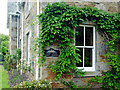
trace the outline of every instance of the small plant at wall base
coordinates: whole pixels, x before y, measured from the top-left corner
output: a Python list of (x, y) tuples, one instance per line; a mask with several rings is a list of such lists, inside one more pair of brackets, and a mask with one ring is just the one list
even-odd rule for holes
[(9, 52), (5, 55), (5, 60), (3, 64), (4, 68), (9, 71), (9, 70), (14, 69), (16, 69), (17, 63), (20, 63), (21, 54), (21, 50), (20, 49), (16, 49), (15, 51), (14, 49), (14, 52), (11, 56)]
[(75, 6), (69, 6), (68, 4), (62, 3), (53, 3), (52, 5), (48, 4), (42, 14), (41, 13), (38, 17), (42, 28), (41, 28), (39, 37), (36, 42), (40, 44), (36, 44), (40, 50), (38, 53), (39, 53), (40, 57), (39, 61), (40, 65), (44, 65), (45, 59), (44, 50), (45, 46), (49, 46), (50, 43), (56, 42), (60, 43), (59, 46), (61, 52), (59, 56), (57, 62), (56, 60), (52, 66), (52, 63), (49, 67), (51, 70), (57, 74), (55, 78), (56, 79), (60, 78), (63, 74), (71, 74), (72, 76), (73, 72), (76, 76), (81, 75), (82, 75), (85, 73), (78, 69), (77, 70), (76, 63), (79, 63), (81, 60), (78, 58), (81, 56), (74, 51), (78, 49), (72, 44), (75, 42), (73, 39), (75, 36), (74, 28), (75, 29), (76, 28), (85, 21), (91, 21), (97, 24), (98, 28), (98, 31), (103, 33), (104, 34), (105, 34), (108, 39), (108, 43), (107, 43), (109, 50), (109, 51), (106, 55), (107, 60), (108, 58), (109, 63), (107, 63), (111, 66), (111, 70), (103, 74), (105, 75), (105, 76), (102, 83), (103, 83), (103, 87), (106, 88), (118, 89), (119, 82), (120, 76), (119, 78), (120, 66), (120, 62), (119, 49), (120, 35), (119, 36), (120, 30), (120, 14), (118, 13), (107, 13), (102, 11), (95, 8), (89, 7), (80, 8)]
[(50, 83), (45, 80), (29, 80), (31, 81), (27, 80), (28, 81), (24, 81), (19, 84), (16, 85), (11, 88), (18, 88), (16, 89), (21, 88), (27, 88), (29, 90), (30, 89), (31, 90), (35, 90), (33, 89), (38, 90), (51, 90), (52, 86), (51, 87)]
[(31, 63), (26, 62), (26, 60), (23, 60), (21, 64), (20, 62), (17, 66), (17, 69), (20, 70), (21, 70), (21, 65), (24, 73), (25, 72), (32, 70), (31, 69)]
[(28, 66), (26, 64), (21, 66), (23, 66), (23, 72), (21, 76), (20, 71), (21, 67), (20, 63), (21, 55), (21, 50), (19, 49), (15, 49), (17, 50), (14, 50), (12, 55), (11, 56), (8, 52), (6, 56), (5, 55), (5, 60), (3, 64), (5, 69), (9, 71), (8, 72), (9, 78), (8, 76), (9, 82), (8, 83), (10, 84), (10, 88), (11, 87), (23, 81), (26, 81), (28, 79), (28, 75), (27, 77), (25, 73), (26, 73), (26, 70), (31, 70), (27, 68), (29, 67), (25, 67)]
[(27, 77), (23, 71), (22, 76), (20, 73), (20, 69), (19, 71), (15, 70), (12, 70), (8, 71), (9, 78), (8, 76), (9, 82), (8, 82), (10, 85), (10, 87), (17, 85), (17, 84), (27, 80), (28, 79), (28, 75)]

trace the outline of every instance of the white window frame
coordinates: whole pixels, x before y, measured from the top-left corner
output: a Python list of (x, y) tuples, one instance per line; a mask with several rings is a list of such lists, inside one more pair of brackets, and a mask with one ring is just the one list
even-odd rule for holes
[[(83, 69), (83, 71), (87, 71), (87, 72), (91, 71), (95, 71), (95, 26), (87, 25), (79, 25), (83, 27), (84, 27), (84, 46), (78, 46), (74, 45), (78, 48), (83, 48), (83, 67), (76, 67), (79, 69)], [(93, 27), (93, 46), (85, 46), (85, 27)], [(85, 50), (84, 49), (87, 48), (91, 48), (92, 50), (92, 67), (84, 67), (84, 60), (85, 54)], [(75, 40), (76, 42), (76, 39)]]

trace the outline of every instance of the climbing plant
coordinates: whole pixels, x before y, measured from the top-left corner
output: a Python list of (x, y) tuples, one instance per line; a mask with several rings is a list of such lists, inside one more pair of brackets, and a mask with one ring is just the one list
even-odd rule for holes
[(120, 14), (118, 13), (108, 13), (98, 9), (90, 7), (86, 7), (80, 8), (76, 6), (69, 6), (68, 4), (62, 3), (57, 3), (59, 2), (55, 3), (51, 4), (53, 5), (48, 4), (44, 10), (42, 14), (38, 15), (38, 18), (41, 26), (40, 33), (40, 34), (36, 42), (38, 43), (36, 44), (40, 50), (38, 53), (40, 58), (39, 61), (40, 65), (44, 65), (44, 64), (46, 60), (45, 59), (44, 48), (49, 45), (56, 42), (59, 43), (60, 53), (58, 60), (55, 61), (54, 64), (49, 65), (49, 68), (54, 72), (57, 74), (55, 78), (56, 79), (60, 78), (63, 74), (71, 74), (69, 75), (75, 74), (76, 76), (85, 74), (82, 71), (82, 70), (77, 69), (76, 64), (77, 62), (78, 64), (80, 60), (79, 58), (80, 56), (77, 52), (76, 54), (76, 50), (78, 50), (74, 45), (73, 43), (75, 42), (73, 39), (78, 32), (74, 32), (75, 27), (76, 28), (85, 21), (90, 21), (95, 22), (98, 28), (98, 31), (103, 33), (106, 37), (108, 41), (107, 43), (109, 50), (109, 52), (105, 55), (107, 59), (110, 62), (108, 63), (111, 67), (111, 70), (103, 74), (105, 75), (105, 76), (103, 80), (103, 84), (105, 88), (118, 88), (119, 84), (120, 74), (120, 61), (119, 50), (120, 34), (119, 36), (120, 30)]

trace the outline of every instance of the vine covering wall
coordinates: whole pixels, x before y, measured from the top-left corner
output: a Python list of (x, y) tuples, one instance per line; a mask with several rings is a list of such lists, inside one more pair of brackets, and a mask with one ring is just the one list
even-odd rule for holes
[(40, 57), (39, 61), (40, 65), (44, 65), (45, 61), (44, 47), (49, 46), (49, 44), (55, 42), (59, 42), (59, 47), (61, 51), (60, 56), (59, 54), (58, 60), (54, 62), (54, 64), (50, 63), (49, 67), (52, 71), (56, 73), (56, 77), (55, 78), (56, 80), (62, 77), (62, 75), (67, 74), (71, 74), (69, 75), (75, 74), (76, 76), (85, 74), (84, 73), (84, 72), (76, 67), (76, 63), (79, 63), (80, 59), (79, 60), (80, 55), (74, 51), (78, 50), (73, 44), (75, 41), (73, 39), (78, 32), (74, 32), (74, 29), (78, 27), (81, 24), (86, 21), (91, 21), (97, 24), (98, 30), (99, 31), (105, 33), (108, 40), (108, 41), (106, 44), (108, 45), (109, 51), (105, 56), (106, 58), (109, 62), (107, 63), (111, 66), (111, 70), (106, 72), (101, 79), (101, 82), (99, 83), (103, 83), (103, 87), (108, 88), (113, 88), (117, 89), (119, 88), (120, 80), (119, 82), (120, 76), (120, 61), (119, 50), (120, 34), (119, 36), (120, 30), (120, 13), (107, 13), (102, 11), (95, 8), (89, 7), (80, 8), (75, 6), (69, 6), (68, 4), (62, 3), (53, 3), (52, 5), (48, 4), (44, 10), (43, 13), (38, 16), (41, 26), (40, 33), (39, 37), (36, 42), (41, 43), (39, 44), (40, 45), (36, 44), (40, 50), (38, 53), (39, 53)]

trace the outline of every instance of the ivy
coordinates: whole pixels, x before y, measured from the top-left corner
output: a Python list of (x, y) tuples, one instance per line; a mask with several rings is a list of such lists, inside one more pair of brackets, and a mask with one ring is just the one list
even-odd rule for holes
[[(51, 4), (53, 5), (48, 4), (44, 10), (42, 14), (38, 15), (38, 18), (42, 28), (40, 30), (41, 33), (40, 33), (39, 37), (36, 42), (41, 44), (37, 44), (40, 50), (39, 53), (40, 57), (39, 61), (40, 65), (44, 65), (45, 59), (44, 48), (47, 46), (56, 42), (60, 44), (59, 45), (60, 51), (61, 51), (57, 61), (54, 62), (54, 65), (52, 62), (49, 66), (50, 69), (57, 74), (55, 78), (56, 79), (60, 78), (64, 74), (71, 74), (69, 75), (75, 74), (76, 76), (85, 74), (82, 71), (82, 70), (77, 69), (76, 64), (74, 63), (79, 63), (80, 59), (79, 60), (80, 55), (76, 53), (76, 50), (78, 50), (73, 44), (75, 41), (72, 39), (76, 36), (75, 35), (74, 29), (76, 28), (85, 21), (91, 21), (97, 24), (98, 28), (98, 31), (103, 32), (108, 40), (107, 44), (109, 49), (109, 51), (106, 55), (107, 60), (108, 58), (109, 63), (107, 63), (111, 66), (111, 70), (104, 74), (105, 76), (103, 82), (104, 87), (106, 88), (110, 88), (112, 84), (113, 87), (111, 88), (118, 88), (118, 86), (119, 80), (116, 79), (120, 79), (119, 75), (120, 67), (120, 61), (119, 50), (120, 34), (119, 36), (120, 28), (120, 14), (118, 13), (107, 13), (101, 10), (99, 10), (95, 8), (89, 7), (85, 7), (81, 8), (74, 6), (69, 6), (68, 4), (62, 3), (57, 3), (59, 2), (55, 3)], [(111, 78), (111, 73), (114, 77), (114, 79)], [(110, 83), (108, 82), (111, 81)]]

